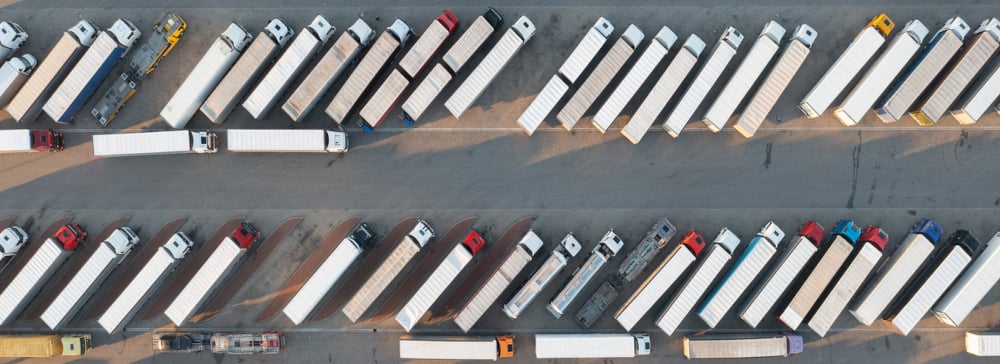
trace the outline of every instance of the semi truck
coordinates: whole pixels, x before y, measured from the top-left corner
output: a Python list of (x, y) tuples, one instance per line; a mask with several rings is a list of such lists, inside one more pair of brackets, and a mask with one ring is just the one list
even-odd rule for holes
[(762, 319), (770, 313), (777, 302), (818, 250), (824, 235), (824, 230), (822, 226), (814, 221), (808, 219), (799, 230), (796, 237), (771, 269), (770, 273), (745, 301), (743, 308), (740, 312), (740, 318), (752, 328), (756, 328)]
[(34, 71), (32, 75), (9, 103), (3, 106), (13, 119), (20, 123), (30, 123), (35, 121), (42, 111), (42, 106), (63, 79), (98, 36), (99, 28), (89, 20), (82, 20), (62, 34), (58, 41), (42, 62)]
[[(28, 241), (29, 237), (28, 233), (20, 226), (12, 225), (0, 231), (0, 262), (4, 262), (9, 258), (13, 258)], [(6, 265), (0, 265), (0, 271)]]
[(804, 347), (803, 338), (799, 335), (788, 333), (776, 333), (774, 334), (708, 334), (685, 336), (683, 342), (683, 349), (685, 357), (689, 359), (723, 359), (773, 357), (785, 357), (802, 352)]
[(554, 75), (550, 79), (528, 107), (517, 120), (518, 124), (530, 137), (551, 111), (569, 89), (582, 75), (584, 71), (597, 55), (609, 39), (614, 30), (613, 24), (602, 16), (594, 25), (587, 30), (583, 37)]
[(570, 232), (564, 238), (551, 254), (503, 307), (504, 313), (511, 319), (517, 319), (544, 288), (558, 275), (571, 259), (577, 255), (581, 249), (581, 245)]
[(54, 236), (46, 239), (35, 253), (28, 260), (21, 270), (15, 274), (6, 287), (0, 294), (0, 327), (12, 321), (31, 300), (51, 276), (85, 239), (87, 234), (78, 224), (69, 224), (61, 227)]
[(203, 131), (175, 130), (177, 131), (144, 132), (97, 135), (93, 136), (94, 155), (106, 157), (127, 156), (162, 155), (162, 154), (213, 153), (217, 152), (217, 134), (213, 132)]
[(221, 35), (213, 42), (205, 53), (160, 112), (160, 116), (172, 127), (176, 129), (183, 129), (198, 110), (198, 109), (240, 56), (250, 42), (252, 34), (237, 23), (231, 23)]
[(666, 56), (678, 37), (669, 27), (663, 26), (655, 36), (626, 75), (595, 114), (592, 120), (593, 125), (604, 134), (622, 111), (635, 95), (638, 90), (646, 81), (657, 66)]
[(479, 232), (473, 229), (463, 239), (460, 244), (456, 245), (411, 298), (403, 308), (394, 319), (408, 332), (414, 327), (469, 262), (486, 244)]
[(305, 66), (322, 48), (334, 33), (336, 28), (323, 15), (317, 15), (310, 24), (302, 29), (284, 52), (277, 60), (271, 69), (267, 72), (242, 104), (252, 117), (258, 120), (265, 118), (270, 111)]
[(30, 54), (25, 54), (19, 57), (14, 57), (4, 62), (0, 69), (0, 106), (6, 106), (26, 82), (37, 63), (36, 59)]
[(821, 301), (807, 324), (813, 331), (821, 337), (825, 336), (836, 320), (875, 267), (881, 258), (885, 247), (888, 241), (888, 235), (878, 227), (872, 226), (867, 226), (860, 236), (857, 251), (846, 264), (836, 281), (831, 286), (830, 290)]
[(190, 251), (194, 245), (193, 240), (183, 232), (177, 232), (162, 246), (154, 254), (131, 280), (118, 296), (99, 318), (98, 322), (108, 334), (112, 334), (129, 322), (150, 295), (159, 287), (174, 268)]
[(40, 129), (36, 130), (24, 129), (15, 129), (13, 130), (4, 130), (0, 131), (0, 153), (36, 152), (43, 151), (54, 152), (64, 150), (64, 135), (51, 129)]
[(581, 333), (579, 334), (535, 334), (535, 354), (538, 359), (573, 358), (633, 358), (637, 356), (649, 355), (651, 351), (651, 342), (648, 334), (642, 333), (605, 334)]
[(486, 12), (475, 19), (469, 27), (444, 55), (440, 63), (436, 64), (414, 90), (402, 106), (404, 122), (412, 126), (423, 114), (430, 105), (458, 72), (477, 52), (485, 42), (503, 22), (503, 17), (491, 6)]
[(509, 62), (519, 51), (524, 44), (534, 36), (536, 29), (533, 23), (525, 16), (521, 16), (501, 38), (465, 80), (445, 102), (445, 106), (454, 117), (459, 118), (479, 97)]
[(779, 320), (792, 330), (796, 330), (802, 322), (806, 320), (809, 314), (851, 253), (854, 245), (862, 231), (850, 220), (840, 219), (831, 233), (828, 245), (819, 261), (814, 264), (804, 281), (778, 316)]
[(413, 34), (413, 30), (401, 19), (396, 19), (378, 38), (358, 64), (335, 95), (325, 111), (328, 116), (332, 118), (335, 123), (342, 124), (369, 87), (394, 56), (401, 50)]
[(486, 360), (495, 361), (501, 358), (511, 358), (514, 354), (514, 336), (508, 335), (499, 335), (497, 336), (460, 336), (456, 337), (440, 336), (409, 336), (401, 338), (399, 343), (400, 359), (466, 360)]
[(594, 102), (603, 92), (632, 56), (645, 37), (644, 33), (634, 24), (630, 24), (619, 38), (612, 46), (566, 103), (556, 117), (566, 130), (571, 130), (577, 122), (591, 107)]
[(324, 152), (345, 153), (349, 148), (347, 134), (341, 131), (318, 129), (227, 129), (227, 150), (234, 152)]
[(212, 334), (206, 333), (176, 332), (160, 333), (155, 335), (152, 342), (152, 348), (154, 353), (198, 353), (204, 351), (210, 347)]
[(480, 288), (472, 296), (468, 303), (459, 312), (454, 321), (466, 334), (495, 302), (511, 283), (531, 261), (535, 255), (542, 247), (544, 243), (538, 235), (529, 230), (506, 257), (502, 259), (501, 263)]
[(658, 120), (661, 113), (694, 67), (705, 47), (705, 42), (693, 34), (688, 37), (683, 45), (657, 81), (643, 100), (638, 108), (622, 130), (621, 133), (634, 144), (638, 144), (654, 122)]
[(615, 315), (615, 319), (626, 331), (630, 331), (638, 322), (674, 284), (678, 282), (686, 271), (702, 252), (706, 244), (702, 237), (693, 231), (686, 235), (674, 249), (622, 306)]
[(340, 76), (356, 59), (375, 37), (375, 32), (368, 24), (361, 19), (357, 19), (336, 41), (333, 45), (316, 64), (283, 105), (282, 109), (296, 123), (302, 122), (315, 106), (320, 99)]
[(28, 39), (28, 34), (19, 24), (12, 22), (4, 21), (0, 23), (0, 62), (5, 61), (12, 57), (15, 52), (21, 48)]
[[(733, 253), (740, 243), (740, 239), (727, 228), (722, 228), (709, 249), (704, 259), (696, 267), (694, 271), (669, 302), (666, 308), (657, 319), (656, 325), (668, 335), (672, 335), (690, 311), (701, 298), (731, 258)], [(685, 236), (685, 240), (694, 238), (701, 239), (697, 232), (693, 230)]]
[(22, 335), (1, 334), (0, 339), (0, 357), (10, 358), (68, 357), (85, 355), (92, 347), (92, 339), (90, 334), (44, 334)]
[(977, 333), (967, 332), (965, 336), (965, 341), (966, 351), (970, 354), (981, 357), (989, 357), (1000, 356), (1000, 334), (996, 333)]
[(257, 334), (227, 334), (219, 333), (212, 335), (210, 341), (212, 354), (276, 354), (280, 352), (280, 348), (284, 345), (284, 336), (279, 332), (265, 332)]
[(937, 31), (921, 54), (903, 73), (874, 108), (875, 114), (885, 123), (893, 123), (906, 115), (910, 108), (958, 51), (970, 29), (968, 24), (961, 17), (954, 17), (947, 20), (942, 28)]
[(743, 100), (777, 53), (786, 29), (775, 21), (771, 20), (766, 24), (750, 49), (709, 108), (702, 120), (713, 133), (721, 131)]
[(989, 110), (992, 105), (993, 101), (1000, 97), (1000, 57), (995, 57), (992, 63), (985, 66), (985, 73), (980, 76), (976, 80), (956, 102), (951, 111), (951, 115), (957, 119), (961, 124), (967, 125), (974, 124)]
[(242, 54), (200, 106), (200, 111), (212, 122), (216, 124), (222, 124), (236, 107), (243, 101), (244, 97), (256, 83), (260, 77), (294, 35), (294, 31), (280, 18), (274, 18), (267, 23), (263, 30), (259, 33)]
[(592, 251), (586, 261), (579, 267), (575, 270), (571, 276), (551, 301), (546, 308), (554, 316), (558, 319), (565, 313), (567, 308), (580, 293), (582, 290), (592, 279), (622, 247), (625, 244), (613, 230), (609, 230), (601, 239)]
[(376, 232), (366, 223), (361, 223), (359, 227), (350, 235), (344, 238), (341, 242), (320, 265), (316, 270), (284, 307), (283, 312), (295, 325), (301, 324), (309, 315), (364, 251), (366, 247), (372, 244), (376, 238)]
[(885, 13), (876, 16), (861, 30), (833, 64), (800, 102), (798, 108), (810, 119), (818, 118), (835, 102), (838, 97), (877, 52), (893, 29), (895, 24)]
[(195, 311), (210, 295), (213, 290), (224, 282), (231, 271), (237, 267), (240, 259), (251, 245), (256, 241), (260, 234), (256, 227), (247, 222), (242, 222), (232, 233), (223, 240), (191, 278), (184, 286), (165, 311), (166, 316), (178, 327), (182, 326)]
[(677, 137), (696, 111), (735, 55), (743, 40), (743, 35), (735, 28), (730, 26), (723, 33), (712, 52), (704, 62), (699, 71), (663, 124), (663, 128), (673, 137)]
[(844, 126), (852, 126), (858, 124), (863, 117), (896, 77), (904, 68), (921, 47), (923, 40), (928, 33), (928, 29), (918, 20), (914, 19), (907, 23), (885, 50), (868, 70), (859, 82), (838, 107), (834, 109), (834, 115)]
[(775, 104), (810, 53), (811, 48), (817, 37), (817, 31), (807, 24), (801, 24), (794, 31), (784, 50), (745, 107), (734, 125), (734, 129), (747, 138), (752, 137), (760, 127)]
[(53, 300), (42, 314), (41, 318), (51, 330), (55, 330), (65, 325), (89, 299), (106, 278), (128, 255), (134, 246), (139, 242), (139, 238), (132, 229), (126, 226), (115, 229), (111, 234), (86, 261), (77, 273), (72, 277), (64, 288)]
[(865, 325), (870, 325), (880, 318), (892, 301), (914, 277), (920, 267), (931, 255), (942, 233), (942, 228), (934, 220), (920, 219), (910, 230), (899, 245), (894, 255), (879, 269), (879, 273), (870, 281), (849, 309), (850, 313), (861, 323)]
[(1000, 233), (996, 233), (987, 243), (986, 248), (982, 251), (934, 306), (933, 313), (941, 322), (954, 327), (958, 327), (992, 289), (1000, 278)]
[(699, 317), (711, 327), (714, 328), (722, 318), (756, 279), (770, 261), (780, 246), (785, 234), (773, 221), (768, 221), (749, 243), (747, 248), (727, 274), (705, 300), (696, 312)]

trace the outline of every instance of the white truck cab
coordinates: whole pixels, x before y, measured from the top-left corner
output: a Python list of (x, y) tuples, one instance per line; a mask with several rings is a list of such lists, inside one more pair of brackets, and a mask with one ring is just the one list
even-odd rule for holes
[(89, 47), (97, 37), (99, 33), (99, 28), (92, 22), (86, 20), (82, 20), (68, 30), (83, 46)]
[(308, 27), (321, 42), (322, 43), (327, 42), (332, 35), (336, 29), (326, 18), (321, 15), (317, 15), (312, 21)]
[(351, 34), (362, 46), (366, 46), (370, 44), (372, 40), (374, 40), (376, 33), (368, 24), (361, 19), (357, 19), (353, 25), (348, 28), (347, 32)]
[(278, 43), (279, 47), (284, 47), (288, 41), (290, 39), (294, 36), (294, 32), (281, 18), (274, 18), (265, 27), (264, 31), (269, 34), (274, 41)]
[(397, 37), (400, 43), (400, 47), (405, 44), (408, 39), (413, 33), (413, 29), (400, 19), (396, 19), (388, 28), (387, 30)]
[(772, 221), (768, 221), (756, 235), (766, 238), (775, 244), (777, 244), (784, 239), (785, 233)]
[(139, 238), (131, 228), (127, 227), (120, 227), (122, 228), (115, 229), (106, 241), (115, 251), (116, 254), (121, 255), (128, 253), (133, 248), (135, 244), (139, 242)]
[(435, 236), (433, 229), (429, 225), (426, 221), (422, 220), (418, 220), (416, 225), (409, 234), (413, 239), (417, 240), (417, 242), (420, 246), (424, 246), (429, 240)]
[(609, 230), (599, 242), (598, 246), (603, 245), (607, 246), (611, 251), (612, 255), (617, 254), (620, 249), (622, 248), (624, 243), (619, 237), (613, 230)]
[(28, 33), (20, 26), (16, 23), (4, 21), (0, 23), (0, 61), (4, 61), (11, 57), (28, 39)]
[(24, 229), (18, 226), (10, 226), (0, 232), (0, 258), (9, 257), (14, 255), (27, 243), (29, 236)]
[(632, 334), (635, 339), (635, 353), (638, 357), (638, 355), (649, 355), (651, 352), (651, 341), (648, 334), (642, 333)]
[(217, 134), (213, 132), (201, 131), (191, 131), (191, 151), (197, 153), (215, 153), (217, 150)]
[(328, 130), (326, 131), (328, 140), (327, 149), (328, 152), (341, 153), (346, 153), (349, 149), (349, 144), (346, 132), (340, 131)]
[(173, 235), (163, 247), (175, 260), (183, 258), (192, 248), (194, 244), (192, 240), (183, 232), (178, 232)]
[[(141, 32), (130, 21), (119, 18), (109, 29), (109, 31), (116, 39), (118, 43), (126, 48), (130, 48), (141, 36)], [(124, 57), (126, 53), (124, 51), (121, 56)]]
[(253, 39), (253, 35), (237, 23), (231, 23), (221, 35), (221, 38), (228, 40), (234, 49), (242, 51), (246, 48)]

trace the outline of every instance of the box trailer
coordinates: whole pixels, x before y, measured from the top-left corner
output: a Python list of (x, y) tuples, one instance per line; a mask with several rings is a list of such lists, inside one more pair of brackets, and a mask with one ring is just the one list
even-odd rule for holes
[(633, 358), (637, 356), (649, 355), (651, 351), (651, 342), (648, 334), (642, 333), (604, 334), (580, 333), (578, 334), (535, 334), (535, 354), (537, 359), (562, 358)]
[(446, 107), (452, 115), (458, 118), (472, 105), (518, 52), (524, 44), (534, 36), (536, 29), (533, 23), (525, 16), (521, 16), (500, 39), (477, 66), (458, 87), (445, 103)]
[(227, 150), (234, 152), (328, 152), (343, 153), (347, 151), (349, 147), (346, 133), (341, 131), (318, 129), (230, 129), (226, 130)]
[(93, 135), (93, 141), (94, 155), (106, 157), (123, 156), (135, 156), (196, 153), (203, 154), (217, 152), (217, 136), (214, 132), (181, 130), (175, 131), (149, 132), (142, 132), (115, 134)]
[(817, 32), (807, 24), (801, 24), (794, 31), (784, 50), (745, 107), (734, 125), (734, 129), (746, 138), (752, 137), (760, 127), (775, 104), (810, 53), (813, 44), (817, 36)]
[(408, 332), (417, 324), (440, 296), (454, 280), (466, 265), (471, 261), (472, 257), (487, 244), (477, 230), (471, 230), (461, 243), (456, 245), (409, 300), (400, 312), (396, 315), (395, 320)]
[(51, 129), (32, 130), (27, 129), (0, 130), (0, 153), (36, 152), (41, 151), (49, 151), (47, 152), (62, 151), (64, 148), (64, 135)]
[(757, 278), (775, 254), (783, 239), (785, 234), (773, 221), (768, 221), (749, 243), (747, 248), (726, 275), (708, 296), (696, 312), (699, 317), (711, 327), (714, 328), (722, 318)]
[(354, 24), (343, 33), (306, 76), (283, 105), (281, 109), (296, 123), (302, 122), (319, 100), (329, 89), (333, 84), (356, 59), (363, 49), (369, 45), (375, 36), (375, 31), (365, 22), (361, 19), (357, 19)]
[(398, 244), (387, 257), (366, 280), (350, 300), (344, 306), (343, 313), (355, 324), (373, 304), (394, 279), (401, 273), (403, 269), (414, 257), (434, 236), (434, 231), (426, 221), (418, 220), (416, 224), (410, 231)]
[(400, 359), (425, 359), (448, 360), (486, 360), (495, 361), (501, 358), (508, 358), (514, 356), (514, 337), (509, 335), (500, 335), (496, 336), (407, 336), (400, 339), (399, 344)]
[(1000, 47), (1000, 20), (991, 17), (983, 22), (953, 62), (951, 68), (942, 75), (934, 85), (929, 89), (924, 97), (909, 114), (922, 126), (929, 126), (934, 124), (950, 110), (953, 104), (974, 79)]
[(593, 125), (604, 134), (622, 111), (635, 95), (638, 90), (646, 81), (665, 57), (677, 39), (677, 35), (668, 27), (664, 26), (659, 31), (626, 75), (595, 114), (592, 121)]
[(553, 298), (546, 308), (554, 316), (558, 319), (565, 313), (567, 308), (580, 293), (582, 290), (593, 278), (622, 247), (624, 243), (620, 238), (613, 230), (609, 230), (601, 239), (592, 251), (586, 261), (579, 267), (574, 272), (557, 294)]
[(930, 264), (924, 267), (918, 277), (910, 283), (905, 292), (883, 320), (891, 330), (905, 337), (943, 295), (968, 265), (973, 254), (978, 250), (980, 243), (971, 232), (964, 230), (957, 230), (949, 239), (944, 249), (935, 256)]
[(446, 10), (435, 19), (407, 52), (399, 62), (398, 67), (410, 79), (416, 78), (423, 69), (443, 46), (447, 40), (459, 26), (459, 20), (451, 11)]
[(870, 325), (880, 318), (892, 301), (914, 277), (920, 267), (932, 253), (942, 233), (942, 228), (933, 220), (921, 219), (910, 230), (899, 245), (895, 253), (879, 270), (878, 274), (869, 282), (849, 309), (850, 313), (861, 323), (865, 325)]
[(678, 137), (681, 131), (692, 117), (696, 111), (735, 55), (743, 39), (743, 35), (735, 28), (731, 26), (725, 30), (711, 53), (685, 92), (663, 124), (663, 128), (673, 137)]
[(772, 20), (766, 24), (749, 51), (713, 102), (704, 116), (703, 121), (712, 132), (720, 132), (769, 64), (777, 52), (786, 31), (784, 27)]
[(507, 303), (503, 305), (503, 311), (511, 320), (516, 319), (523, 313), (526, 308), (537, 296), (555, 277), (581, 249), (580, 244), (571, 233), (566, 235), (559, 245), (554, 249), (552, 253), (512, 297)]
[(28, 39), (28, 34), (19, 24), (6, 21), (0, 22), (0, 62), (6, 61), (7, 59), (11, 58), (16, 51), (19, 50)]
[(5, 288), (0, 294), (0, 325), (6, 324), (13, 320), (38, 292), (52, 275), (81, 243), (86, 238), (86, 232), (76, 224), (72, 224), (61, 227), (54, 237), (46, 239), (38, 249), (28, 260), (21, 270), (16, 273)]
[(30, 335), (0, 334), (0, 357), (7, 358), (56, 357), (61, 356), (65, 357), (82, 356), (92, 348), (91, 334), (68, 334), (64, 335), (54, 334), (38, 334)]
[(301, 324), (310, 314), (346, 272), (361, 255), (366, 247), (375, 241), (376, 234), (367, 223), (361, 223), (359, 227), (350, 235), (344, 238), (341, 242), (320, 265), (312, 275), (302, 285), (296, 294), (291, 298), (283, 309), (283, 313), (296, 325)]
[(819, 261), (815, 263), (803, 282), (792, 297), (787, 305), (778, 316), (779, 320), (792, 330), (796, 330), (802, 322), (806, 320), (808, 316), (853, 250), (854, 244), (860, 236), (861, 230), (851, 220), (841, 219), (831, 233), (830, 241)]
[(992, 289), (1000, 278), (1000, 237), (999, 232), (987, 243), (986, 247), (937, 303), (933, 307), (934, 314), (941, 322), (951, 326), (958, 327)]
[(803, 337), (790, 333), (776, 333), (774, 334), (709, 334), (685, 336), (683, 340), (683, 346), (684, 356), (689, 359), (716, 359), (739, 358), (784, 357), (802, 352), (804, 347)]
[(874, 107), (875, 114), (885, 123), (893, 123), (906, 115), (910, 108), (958, 51), (970, 29), (968, 24), (961, 17), (954, 17), (947, 20), (942, 28), (938, 30), (918, 57), (902, 74), (896, 82), (889, 89), (886, 94)]
[(294, 35), (294, 31), (280, 18), (274, 18), (267, 23), (265, 27), (256, 37), (205, 100), (199, 110), (212, 122), (216, 124), (222, 124), (233, 110), (243, 101), (244, 97), (257, 82), (260, 77)]
[(0, 66), (0, 106), (6, 106), (25, 83), (31, 74), (37, 63), (36, 59), (30, 54), (23, 54), (22, 56), (9, 59)]
[(1000, 95), (1000, 57), (995, 57), (992, 63), (988, 64), (984, 69), (985, 73), (979, 76), (976, 80), (956, 102), (951, 111), (951, 115), (957, 119), (960, 124), (968, 125), (975, 124), (988, 111), (992, 104)]
[(660, 77), (640, 104), (636, 111), (626, 124), (621, 133), (634, 144), (638, 144), (647, 131), (658, 118), (666, 106), (694, 67), (705, 47), (705, 42), (692, 33), (686, 40)]
[[(674, 295), (656, 321), (656, 325), (669, 336), (674, 332), (690, 311), (701, 298), (731, 258), (733, 253), (740, 243), (740, 239), (727, 228), (723, 228), (714, 240), (712, 246), (681, 288)], [(684, 239), (702, 238), (693, 230), (686, 235)]]
[(834, 63), (799, 103), (798, 108), (810, 119), (818, 118), (835, 102), (838, 97), (877, 52), (893, 29), (895, 23), (884, 13), (876, 16), (861, 30)]
[(985, 357), (1000, 356), (1000, 334), (996, 333), (977, 333), (967, 332), (965, 336), (965, 341), (966, 351), (970, 354), (981, 357)]
[(818, 250), (824, 236), (824, 230), (822, 226), (814, 221), (808, 219), (799, 230), (797, 236), (785, 250), (766, 278), (757, 287), (746, 300), (740, 314), (740, 318), (752, 328), (756, 328), (765, 317), (772, 312), (774, 306)]
[(693, 231), (684, 237), (674, 249), (621, 307), (614, 316), (616, 320), (626, 331), (630, 331), (661, 298), (671, 287), (681, 279), (683, 275), (704, 249), (706, 243), (700, 235)]
[(859, 239), (857, 251), (845, 265), (836, 282), (832, 284), (830, 290), (821, 301), (807, 324), (815, 333), (821, 337), (825, 336), (836, 320), (875, 267), (881, 258), (885, 247), (888, 241), (888, 235), (878, 227), (867, 226)]
[(454, 321), (463, 331), (467, 333), (507, 288), (511, 283), (530, 262), (535, 254), (541, 249), (544, 243), (533, 231), (529, 230), (521, 239), (510, 254), (506, 256), (496, 270), (489, 276), (485, 282), (473, 295), (467, 304), (459, 312)]
[(628, 27), (598, 63), (557, 115), (557, 118), (567, 130), (571, 130), (578, 120), (582, 118), (596, 100), (610, 84), (613, 78), (617, 75), (632, 56), (644, 37), (644, 33), (633, 24)]
[(150, 259), (131, 280), (118, 296), (99, 318), (98, 322), (108, 334), (114, 333), (130, 321), (149, 296), (153, 294), (178, 263), (189, 253), (194, 243), (184, 232), (178, 232), (173, 235), (162, 247), (158, 249)]

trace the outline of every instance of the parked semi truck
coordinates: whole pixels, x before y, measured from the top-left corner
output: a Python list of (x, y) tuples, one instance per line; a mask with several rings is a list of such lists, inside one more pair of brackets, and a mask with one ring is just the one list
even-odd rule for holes
[(17, 50), (19, 50), (28, 39), (28, 34), (19, 24), (12, 22), (4, 21), (0, 23), (0, 62), (10, 59)]
[(415, 326), (469, 262), (475, 254), (487, 244), (477, 230), (471, 230), (463, 239), (461, 243), (455, 246), (410, 299), (400, 312), (396, 315), (395, 320), (408, 332)]
[(831, 232), (828, 246), (819, 261), (815, 263), (802, 284), (791, 298), (787, 305), (778, 316), (779, 320), (792, 330), (796, 330), (802, 322), (806, 320), (808, 316), (853, 250), (854, 244), (858, 239), (862, 231), (851, 220), (841, 219)]
[(804, 347), (803, 338), (799, 335), (788, 333), (778, 333), (774, 334), (709, 334), (685, 336), (683, 342), (684, 356), (689, 359), (723, 359), (746, 358), (775, 357), (785, 357), (802, 352)]
[(265, 332), (257, 334), (224, 334), (220, 333), (212, 335), (210, 341), (212, 354), (276, 354), (280, 352), (280, 348), (284, 345), (284, 336), (279, 332)]
[(90, 334), (45, 334), (23, 335), (1, 334), (0, 339), (0, 357), (10, 358), (68, 357), (85, 355), (92, 347), (92, 339)]
[(514, 248), (505, 258), (501, 259), (501, 263), (472, 296), (468, 303), (460, 310), (454, 321), (466, 334), (495, 302), (511, 283), (530, 262), (544, 244), (540, 237), (530, 229), (521, 239)]
[(535, 334), (535, 350), (536, 358), (541, 359), (570, 358), (633, 358), (637, 356), (649, 355), (651, 351), (651, 342), (648, 334), (642, 333), (605, 334), (581, 333), (579, 334)]
[(495, 361), (501, 358), (511, 358), (514, 354), (514, 337), (509, 335), (500, 335), (496, 336), (409, 336), (401, 338), (399, 343), (400, 359), (460, 360), (486, 360)]
[(675, 283), (679, 281), (683, 275), (705, 248), (706, 242), (699, 235), (688, 233), (674, 249), (622, 306), (615, 315), (615, 319), (626, 331), (630, 331)]
[(968, 24), (960, 17), (954, 17), (947, 20), (942, 28), (936, 32), (921, 54), (903, 73), (874, 108), (875, 114), (885, 123), (893, 123), (903, 117), (936, 77), (953, 57), (962, 45), (965, 37), (970, 29)]
[(446, 107), (452, 115), (458, 118), (473, 104), (509, 62), (518, 52), (524, 44), (534, 36), (536, 29), (533, 23), (525, 16), (521, 16), (500, 39), (483, 59), (445, 103)]
[(965, 338), (966, 351), (970, 354), (981, 357), (989, 357), (1000, 356), (1000, 334), (996, 333), (977, 333), (967, 332)]
[(0, 267), (0, 272), (5, 267), (8, 259), (13, 257), (27, 244), (29, 237), (28, 233), (21, 227), (16, 225), (12, 225), (0, 231), (0, 263), (4, 263)]
[(64, 135), (51, 129), (40, 129), (36, 130), (24, 129), (16, 129), (14, 130), (4, 130), (0, 131), (0, 153), (8, 153), (31, 152), (46, 151), (50, 152), (61, 151), (64, 149)]
[(824, 113), (876, 53), (894, 28), (894, 22), (884, 13), (876, 16), (859, 32), (845, 50), (799, 103), (799, 109), (810, 119), (817, 118)]
[(735, 28), (730, 26), (723, 33), (712, 52), (704, 62), (701, 68), (677, 104), (671, 112), (663, 124), (663, 128), (673, 137), (677, 137), (696, 111), (735, 55), (743, 40), (743, 35)]
[(222, 124), (236, 107), (243, 101), (244, 97), (257, 82), (260, 77), (294, 35), (294, 31), (280, 18), (274, 18), (267, 23), (263, 30), (259, 33), (242, 54), (200, 106), (200, 111), (212, 122), (216, 124)]
[(237, 23), (231, 23), (226, 29), (212, 44), (160, 112), (160, 116), (172, 127), (176, 129), (183, 129), (212, 91), (218, 85), (222, 78), (237, 60), (250, 42), (252, 34)]
[(702, 120), (712, 132), (720, 132), (751, 89), (777, 52), (786, 29), (778, 23), (772, 20), (766, 24), (749, 51), (709, 108)]
[(881, 258), (885, 247), (888, 242), (888, 235), (878, 227), (872, 226), (867, 226), (860, 236), (857, 251), (845, 265), (836, 281), (832, 283), (828, 293), (821, 300), (807, 324), (815, 333), (822, 337), (827, 333), (849, 302), (860, 288)]
[(256, 241), (260, 234), (256, 227), (247, 222), (242, 222), (231, 234), (224, 239), (185, 285), (165, 311), (165, 315), (178, 327), (183, 325), (209, 296), (213, 290), (224, 282), (231, 271), (237, 267), (240, 259), (251, 245)]
[(807, 24), (801, 24), (794, 31), (784, 50), (753, 95), (734, 125), (734, 129), (747, 138), (752, 137), (760, 127), (775, 104), (810, 53), (811, 47), (817, 38), (817, 32)]
[(1000, 233), (996, 233), (987, 243), (986, 248), (982, 251), (934, 306), (932, 311), (940, 322), (957, 328), (972, 311), (992, 289), (1000, 279)]
[(122, 156), (136, 156), (170, 154), (203, 153), (215, 153), (217, 149), (217, 134), (213, 132), (199, 131), (177, 130), (178, 131), (146, 132), (94, 135), (93, 138), (94, 155), (107, 157)]
[(711, 327), (715, 327), (722, 318), (736, 302), (750, 287), (775, 254), (785, 234), (773, 221), (769, 221), (761, 229), (748, 245), (742, 256), (738, 259), (733, 267), (716, 287), (708, 296), (697, 311), (697, 315)]
[(824, 236), (824, 228), (813, 220), (807, 220), (800, 229), (796, 237), (771, 269), (769, 274), (745, 300), (743, 308), (740, 312), (740, 318), (752, 328), (756, 328), (762, 319), (773, 311), (774, 306), (818, 250)]
[(139, 242), (139, 238), (132, 229), (126, 226), (115, 229), (111, 234), (86, 261), (48, 306), (41, 316), (42, 321), (52, 330), (60, 328), (73, 318), (78, 311), (103, 282), (108, 275), (128, 256), (134, 246)]
[(657, 66), (665, 57), (677, 39), (677, 35), (668, 27), (664, 25), (655, 36), (626, 75), (595, 114), (592, 121), (593, 125), (604, 134), (622, 111), (635, 95), (638, 90), (646, 81)]
[(705, 42), (693, 34), (688, 37), (683, 45), (644, 99), (636, 111), (622, 130), (622, 134), (634, 144), (638, 144), (653, 123), (657, 121), (666, 106), (694, 67), (705, 47)]
[(601, 239), (592, 251), (586, 261), (579, 267), (575, 270), (571, 276), (560, 290), (554, 297), (546, 308), (558, 319), (565, 313), (567, 308), (580, 293), (582, 290), (613, 256), (617, 254), (624, 244), (624, 243), (613, 230), (609, 230)]
[(28, 80), (10, 101), (11, 102), (3, 106), (13, 119), (20, 123), (30, 123), (35, 121), (42, 111), (42, 107), (63, 79), (98, 36), (99, 28), (88, 20), (82, 20), (62, 34), (58, 41), (36, 69)]
[(359, 227), (350, 235), (344, 238), (341, 242), (320, 265), (316, 270), (284, 307), (283, 312), (295, 325), (301, 324), (310, 314), (346, 272), (361, 255), (366, 247), (372, 244), (376, 238), (376, 232), (366, 223), (361, 223)]
[(282, 109), (296, 123), (302, 122), (320, 99), (340, 76), (356, 59), (375, 37), (375, 32), (368, 24), (361, 19), (357, 19), (336, 41), (333, 45), (316, 64), (283, 105)]
[(25, 83), (34, 69), (37, 63), (36, 59), (30, 54), (25, 54), (19, 57), (14, 57), (4, 62), (0, 69), (0, 106), (6, 106)]
[(430, 105), (458, 72), (477, 52), (485, 42), (503, 22), (503, 17), (491, 6), (486, 12), (475, 19), (469, 27), (444, 55), (440, 63), (435, 65), (402, 105), (404, 122), (411, 126), (420, 118)]
[(227, 129), (227, 150), (234, 152), (327, 152), (344, 153), (349, 149), (347, 134), (341, 131), (318, 129)]
[[(727, 228), (722, 228), (705, 256), (688, 279), (668, 303), (665, 309), (657, 319), (656, 325), (668, 335), (672, 335), (690, 311), (701, 298), (731, 258), (733, 253), (740, 243), (740, 239)], [(701, 239), (697, 232), (693, 230), (681, 240)]]
[(69, 224), (61, 227), (54, 236), (46, 239), (35, 253), (28, 260), (21, 270), (16, 273), (5, 288), (0, 294), (0, 326), (4, 325), (13, 320), (38, 292), (49, 278), (85, 239), (87, 234), (78, 224)]
[(507, 303), (503, 305), (503, 310), (506, 315), (513, 320), (518, 318), (543, 289), (558, 275), (571, 259), (577, 255), (581, 249), (581, 245), (570, 232), (552, 252), (552, 253), (512, 297)]

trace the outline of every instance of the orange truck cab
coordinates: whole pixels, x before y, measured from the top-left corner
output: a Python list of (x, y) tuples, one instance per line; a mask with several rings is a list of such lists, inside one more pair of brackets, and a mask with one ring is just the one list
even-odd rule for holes
[(496, 339), (498, 347), (498, 354), (499, 358), (508, 358), (513, 357), (515, 352), (514, 347), (514, 335), (497, 335)]

